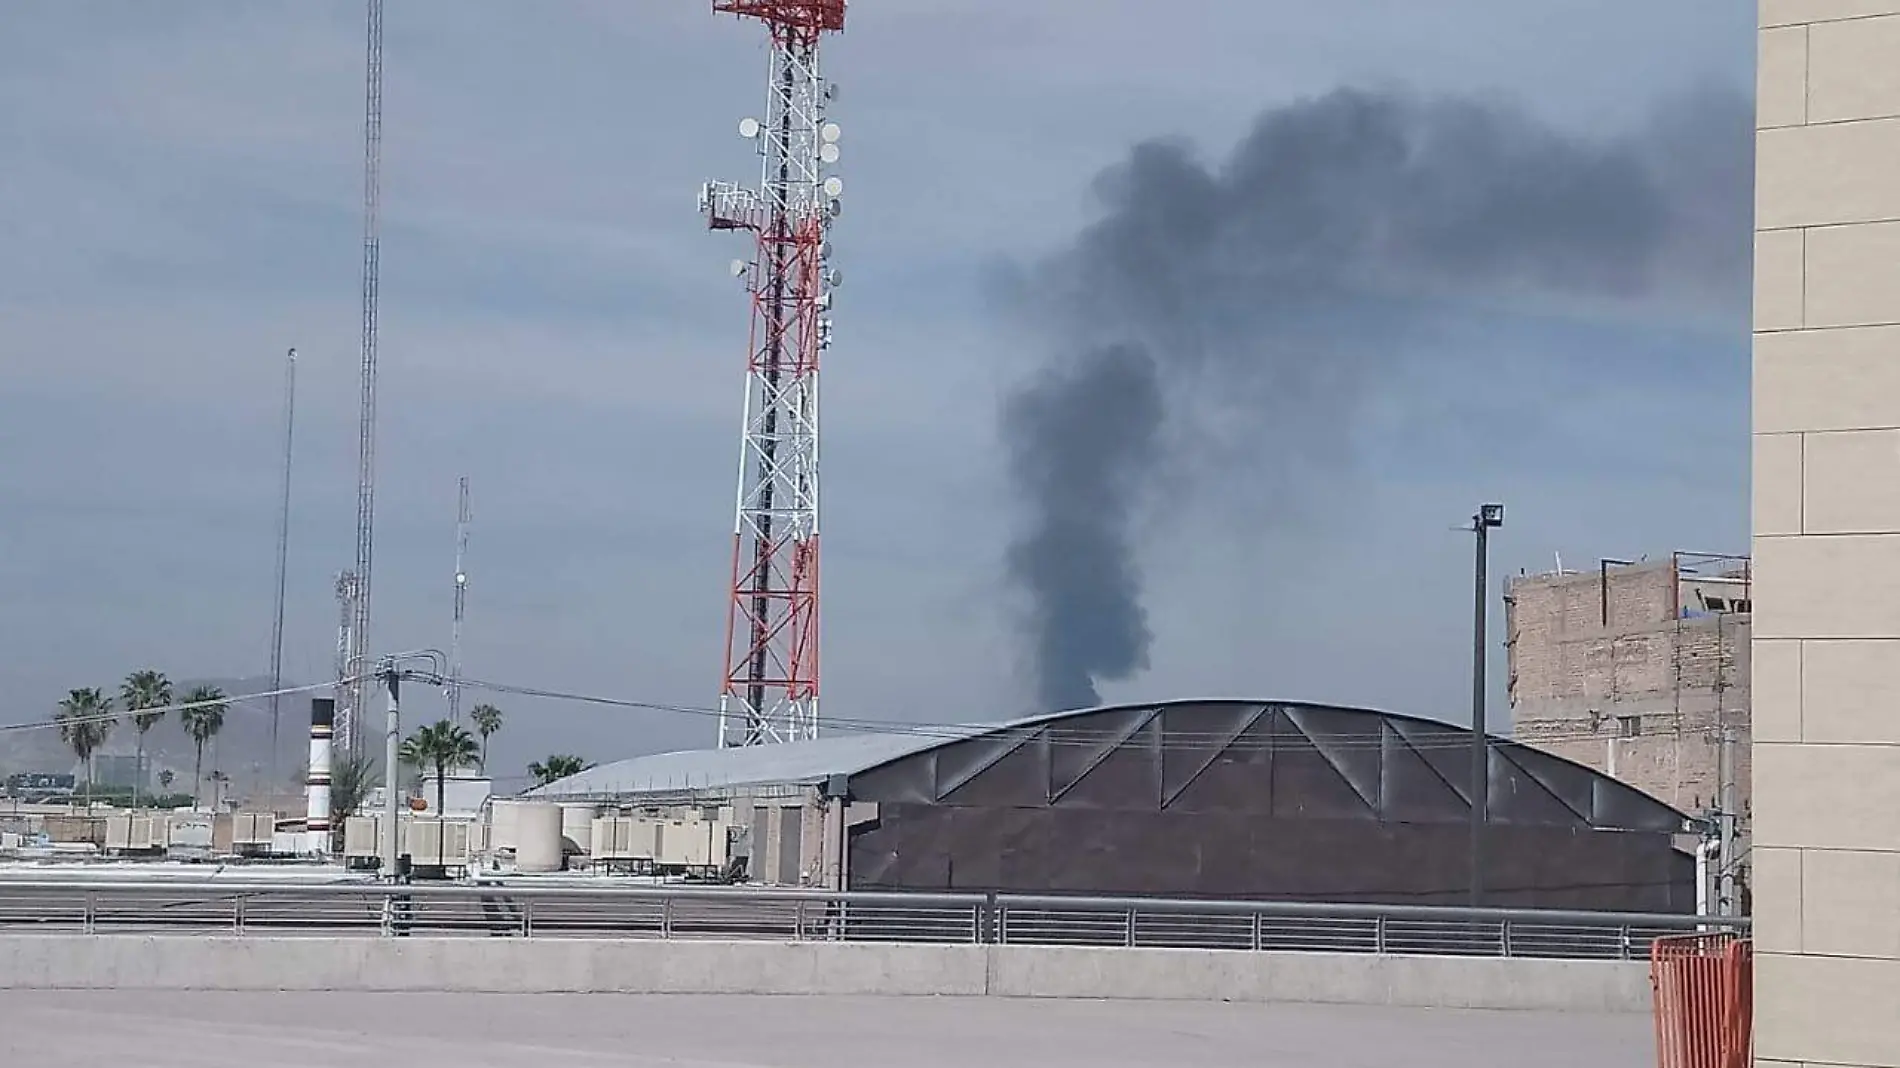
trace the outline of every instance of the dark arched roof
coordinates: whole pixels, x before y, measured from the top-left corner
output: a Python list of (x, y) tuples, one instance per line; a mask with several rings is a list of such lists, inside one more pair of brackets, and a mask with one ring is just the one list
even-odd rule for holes
[[(1307, 702), (1188, 700), (1051, 713), (998, 723), (829, 736), (811, 742), (640, 757), (605, 765), (534, 791), (537, 796), (602, 798), (818, 784), (844, 775), (854, 798), (862, 801), (970, 806), (1225, 813), (1315, 819), (1357, 819), (1401, 823), (1469, 822), (1469, 730), (1412, 716)], [(1675, 833), (1685, 827), (1686, 817), (1667, 805), (1592, 769), (1510, 740), (1493, 737), (1490, 749), (1489, 819), (1492, 823)]]

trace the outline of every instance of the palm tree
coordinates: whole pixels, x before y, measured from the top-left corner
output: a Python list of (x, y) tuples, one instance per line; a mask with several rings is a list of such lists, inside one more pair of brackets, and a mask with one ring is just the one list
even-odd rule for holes
[(528, 770), (538, 786), (544, 786), (579, 773), (593, 766), (578, 756), (567, 754), (555, 754), (548, 757), (542, 762), (530, 763)]
[(54, 716), (61, 738), (72, 750), (81, 763), (85, 765), (87, 778), (85, 796), (87, 807), (91, 807), (93, 788), (93, 755), (105, 742), (115, 721), (110, 700), (97, 688), (71, 689), (68, 697), (60, 702)]
[(225, 693), (217, 687), (201, 685), (192, 689), (185, 697), (181, 711), (181, 720), (195, 747), (194, 780), (194, 805), (202, 808), (203, 755), (206, 744), (221, 731), (228, 705)]
[(436, 795), (435, 817), (442, 818), (445, 802), (446, 773), (451, 769), (469, 766), (475, 762), (479, 754), (479, 746), (468, 730), (445, 719), (422, 727), (404, 741), (399, 750), (400, 760), (419, 768), (431, 767), (435, 775)]
[(470, 717), (481, 742), (480, 765), (485, 773), (489, 736), (498, 731), (503, 724), (503, 713), (498, 707), (487, 703), (479, 703), (471, 710)]
[(366, 754), (343, 755), (332, 765), (330, 799), (332, 837), (332, 852), (341, 852), (345, 820), (358, 811), (368, 799), (371, 792), (379, 783), (379, 775), (374, 763)]
[(161, 788), (168, 794), (175, 778), (175, 774), (171, 769), (167, 768), (160, 771), (158, 775), (158, 781)]
[[(127, 676), (121, 688), (121, 700), (132, 718), (137, 734), (137, 751), (133, 788), (133, 807), (138, 808), (140, 791), (145, 774), (145, 739), (148, 732), (164, 718), (167, 706), (172, 703), (173, 689), (170, 680), (161, 672), (148, 669), (134, 672)], [(149, 712), (145, 709), (158, 709)]]

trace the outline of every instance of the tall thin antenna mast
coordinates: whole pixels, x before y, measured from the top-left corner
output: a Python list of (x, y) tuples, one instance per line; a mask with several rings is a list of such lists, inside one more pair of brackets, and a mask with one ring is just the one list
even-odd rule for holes
[(363, 744), (362, 715), (370, 682), (366, 679), (372, 584), (379, 272), (380, 185), (383, 72), (383, 0), (367, 0), (364, 168), (361, 359), (358, 496), (353, 609), (347, 670), (352, 679), (348, 686), (350, 697), (347, 708), (339, 710), (337, 729), (350, 753), (360, 753)]
[(461, 722), (462, 671), (461, 640), (464, 620), (467, 581), (466, 556), (471, 515), (468, 477), (462, 476), (458, 484), (458, 512), (454, 583), (453, 620), (450, 653), (450, 676), (448, 690), (448, 700), (451, 722)]
[(718, 181), (701, 187), (700, 208), (712, 230), (747, 230), (755, 236), (754, 261), (734, 263), (752, 298), (752, 337), (748, 361), (718, 745), (725, 748), (816, 737), (819, 723), (819, 355), (832, 342), (828, 310), (839, 275), (829, 267), (828, 226), (839, 210), (842, 181), (825, 173), (839, 156), (839, 128), (824, 118), (836, 88), (822, 80), (818, 49), (822, 34), (844, 29), (846, 0), (714, 0), (713, 11), (759, 19), (771, 34), (766, 114), (740, 122), (741, 136), (758, 141), (763, 168), (758, 189)]
[(284, 416), (284, 448), (280, 508), (277, 531), (276, 582), (270, 675), (270, 781), (273, 788), (279, 786), (281, 707), (282, 673), (287, 580), (287, 557), (290, 521), (296, 380), (296, 349), (290, 347), (286, 358)]
[(344, 705), (356, 691), (357, 684), (353, 678), (352, 663), (353, 652), (356, 647), (352, 635), (356, 614), (356, 578), (354, 572), (346, 570), (338, 574), (335, 584), (335, 591), (339, 612), (335, 657), (337, 718), (340, 723)]

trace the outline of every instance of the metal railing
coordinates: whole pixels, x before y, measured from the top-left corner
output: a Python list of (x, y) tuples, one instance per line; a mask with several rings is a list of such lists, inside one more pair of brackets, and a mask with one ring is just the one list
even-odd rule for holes
[(1006, 895), (776, 891), (719, 888), (333, 884), (0, 880), (0, 935), (83, 934), (557, 938), (628, 938), (1096, 946), (1645, 960), (1655, 939), (1679, 933), (1747, 932), (1748, 920), (1730, 917), (1414, 906)]

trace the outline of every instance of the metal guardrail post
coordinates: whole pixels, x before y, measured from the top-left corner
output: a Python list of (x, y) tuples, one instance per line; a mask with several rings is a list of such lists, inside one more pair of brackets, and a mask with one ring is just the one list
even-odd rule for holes
[(1257, 911), (1252, 914), (1251, 921), (1251, 949), (1256, 952), (1261, 951), (1263, 947), (1263, 919), (1260, 913)]
[(532, 938), (534, 934), (534, 903), (532, 899), (524, 899), (521, 904), (521, 930), (523, 938)]
[(794, 924), (794, 930), (793, 935), (794, 941), (805, 941), (805, 925), (806, 917), (804, 900), (795, 903)]
[(993, 895), (990, 909), (993, 920), (993, 942), (1000, 945), (1008, 943), (1009, 919), (1008, 906)]
[(1633, 959), (1633, 934), (1629, 925), (1624, 925), (1619, 928), (1620, 959), (1627, 961)]
[(1388, 942), (1387, 933), (1388, 922), (1386, 916), (1382, 914), (1375, 918), (1374, 931), (1375, 953), (1379, 955), (1386, 955)]
[(1132, 948), (1137, 945), (1137, 909), (1133, 905), (1126, 909), (1124, 941), (1124, 947)]
[(245, 935), (246, 913), (246, 894), (235, 894), (233, 900), (233, 911), (232, 922), (234, 934), (240, 936)]
[(1512, 924), (1508, 918), (1500, 922), (1500, 956), (1507, 958), (1513, 956)]
[(661, 914), (661, 938), (669, 940), (673, 937), (672, 931), (673, 923), (673, 898), (667, 898), (662, 901)]
[(87, 934), (96, 934), (97, 908), (96, 892), (87, 892), (84, 897), (82, 924), (83, 931)]

